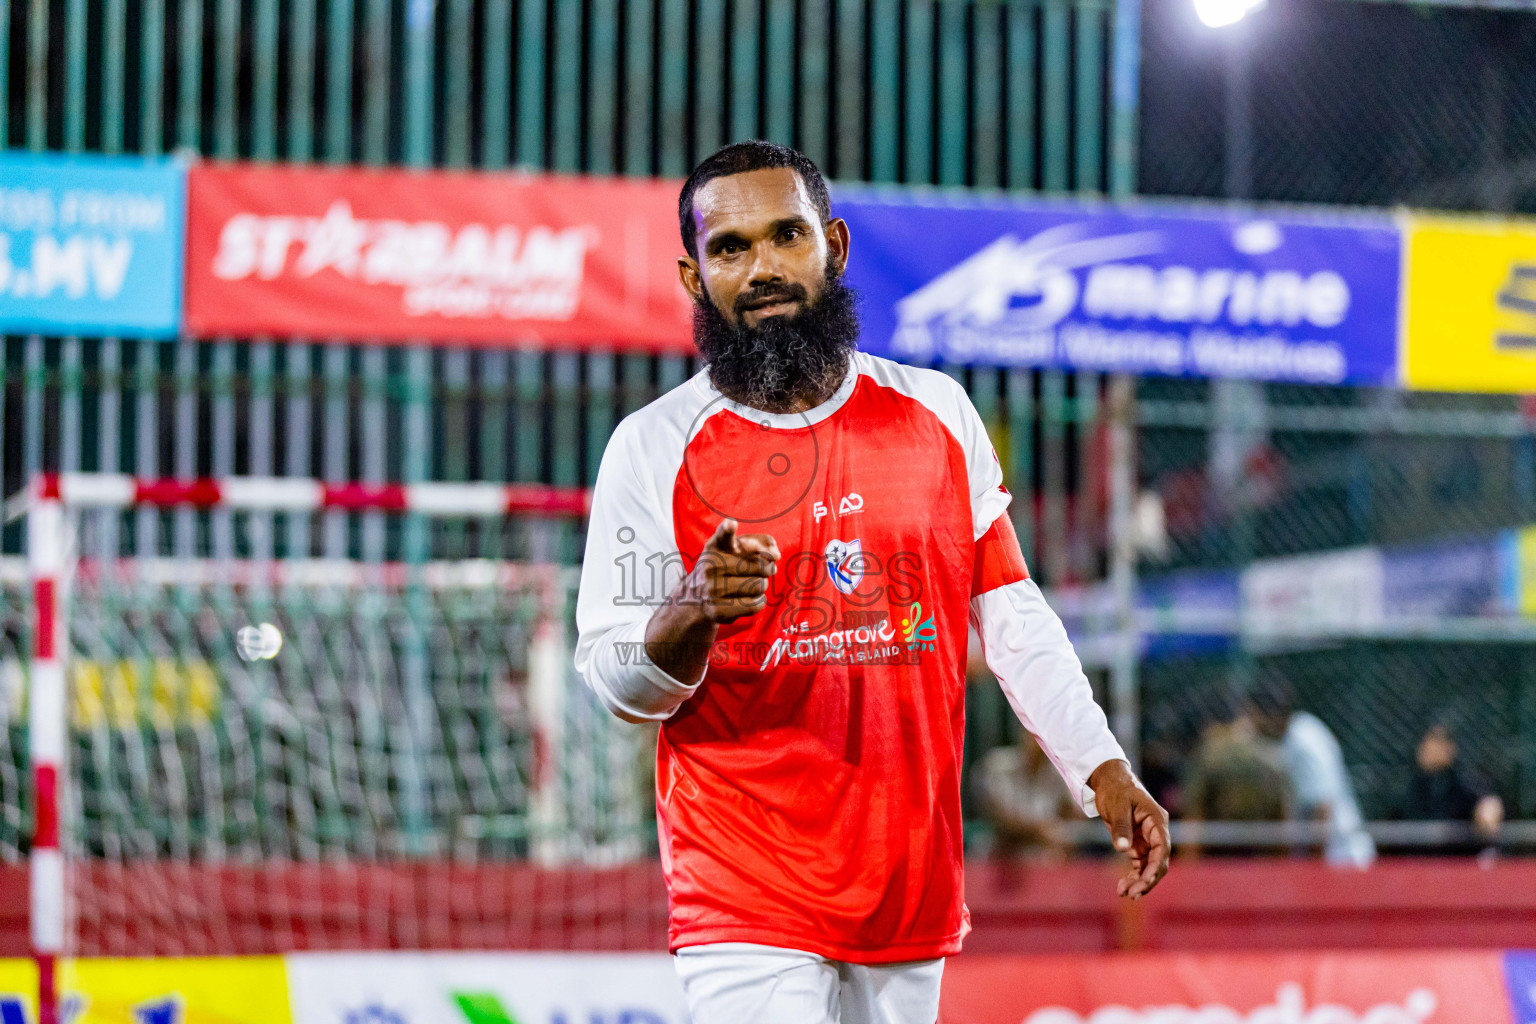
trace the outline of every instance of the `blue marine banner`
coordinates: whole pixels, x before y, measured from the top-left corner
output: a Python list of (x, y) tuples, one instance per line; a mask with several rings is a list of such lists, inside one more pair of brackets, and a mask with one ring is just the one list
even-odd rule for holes
[(838, 189), (833, 213), (848, 220), (853, 244), (848, 280), (863, 296), (861, 348), (904, 361), (1057, 367), (1137, 373), (1321, 383), (1397, 384), (1401, 246), (1399, 230), (1388, 216), (1344, 215), (1329, 219), (1219, 209), (1096, 205), (1050, 201), (964, 200), (870, 190)]
[(183, 274), (185, 166), (176, 161), (0, 152), (0, 331), (159, 338), (174, 336), (179, 325)]

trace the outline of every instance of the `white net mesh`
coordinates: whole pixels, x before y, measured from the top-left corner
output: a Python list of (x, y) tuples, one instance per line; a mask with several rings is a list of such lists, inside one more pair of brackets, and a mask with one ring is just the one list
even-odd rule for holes
[[(162, 954), (376, 946), (535, 945), (540, 917), (572, 901), (531, 899), (537, 886), (581, 887), (581, 874), (639, 858), (653, 850), (646, 733), (608, 716), (573, 675), (569, 648), (576, 569), (485, 559), (428, 562), (417, 567), (332, 560), (73, 560), (68, 586), (69, 785), (64, 794), (64, 847), (69, 858), (71, 944), (79, 953)], [(3, 568), (4, 628), (0, 667), (6, 725), (0, 742), (0, 860), (24, 861), (30, 826), (24, 699), (28, 609), (25, 566), (9, 559)], [(649, 895), (563, 922), (571, 943), (617, 912), (623, 928), (653, 928), (655, 897)], [(557, 884), (540, 866), (565, 865)]]

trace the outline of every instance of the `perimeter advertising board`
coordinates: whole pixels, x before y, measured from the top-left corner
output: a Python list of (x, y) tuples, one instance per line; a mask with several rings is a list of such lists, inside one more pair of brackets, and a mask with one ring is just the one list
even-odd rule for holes
[(1406, 384), (1414, 389), (1473, 392), (1536, 393), (1536, 222), (1409, 215), (1404, 227), (1408, 256), (1404, 371)]
[[(86, 959), (62, 964), (65, 989), (60, 1024), (554, 1024), (688, 1024), (680, 983), (666, 953), (386, 953), (297, 953), (282, 958)], [(939, 1024), (1533, 1024), (1536, 1020), (1536, 952), (1400, 950), (1339, 952), (1165, 953), (1048, 956), (960, 955), (946, 962)], [(36, 970), (30, 960), (0, 960), (0, 1019), (6, 1024), (35, 1022)]]
[(596, 345), (677, 353), (691, 352), (690, 302), (677, 277), (676, 183), (636, 179), (233, 164), (199, 166), (190, 172), (186, 319), (188, 330), (202, 337), (267, 335), (390, 341), (420, 340), (491, 345), (538, 344), (582, 348)]
[(186, 167), (177, 162), (114, 157), (0, 152), (0, 332), (164, 338), (175, 335), (180, 317)]
[[(282, 958), (274, 956), (243, 957), (131, 958), (85, 958), (60, 962), (58, 979), (60, 986), (59, 1024), (287, 1024), (291, 1022), (286, 968)], [(0, 960), (0, 1020), (7, 1024), (30, 1024), (36, 1020), (37, 969), (31, 960)]]
[(1386, 216), (1321, 221), (1235, 211), (1096, 206), (1066, 203), (927, 200), (904, 194), (839, 191), (833, 210), (849, 222), (854, 247), (848, 278), (863, 298), (864, 350), (906, 361), (968, 363), (1319, 383), (1394, 384), (1398, 378), (1399, 230)]

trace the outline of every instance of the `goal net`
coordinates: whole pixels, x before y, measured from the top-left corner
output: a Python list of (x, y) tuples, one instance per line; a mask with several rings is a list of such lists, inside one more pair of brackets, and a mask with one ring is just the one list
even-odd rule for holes
[(576, 568), (522, 560), (430, 557), (413, 563), (250, 556), (242, 538), (226, 556), (105, 558), (99, 532), (119, 529), (137, 508), (205, 509), (199, 515), (247, 517), (315, 514), (332, 507), (430, 531), (533, 514), (575, 518), (582, 497), (475, 485), (364, 489), (288, 480), (141, 484), (119, 477), (68, 476), (37, 481), (26, 504), (28, 560), (6, 559), (0, 573), (6, 619), (0, 656), (0, 863), (30, 874), (33, 949), (46, 955), (167, 955), (274, 952), (306, 948), (460, 948), (625, 945), (655, 933), (665, 909), (651, 890), (627, 892), (637, 874), (613, 869), (653, 851), (647, 732), (612, 719), (574, 678), (570, 653)]

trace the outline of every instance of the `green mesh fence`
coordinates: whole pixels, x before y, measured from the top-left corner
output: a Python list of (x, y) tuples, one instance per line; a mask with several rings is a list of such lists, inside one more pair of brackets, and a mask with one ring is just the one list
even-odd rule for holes
[(1428, 722), (1446, 720), (1459, 740), (1460, 761), (1473, 778), (1499, 791), (1512, 818), (1536, 817), (1536, 668), (1536, 643), (1469, 643), (1410, 641), (1356, 641), (1324, 644), (1309, 649), (1259, 655), (1245, 665), (1230, 657), (1181, 655), (1147, 662), (1143, 669), (1145, 754), (1151, 771), (1180, 777), (1184, 756), (1197, 747), (1203, 727), (1230, 715), (1248, 685), (1262, 685), (1279, 678), (1293, 687), (1297, 704), (1322, 718), (1339, 739), (1365, 817), (1380, 821), (1398, 816), (1406, 795), (1415, 749)]
[[(1163, 612), (1148, 619), (1154, 633), (1141, 667), (1144, 751), (1149, 772), (1176, 787), (1203, 728), (1240, 708), (1249, 692), (1281, 682), (1293, 691), (1296, 705), (1321, 717), (1338, 737), (1367, 818), (1390, 818), (1402, 805), (1419, 737), (1434, 720), (1451, 726), (1467, 773), (1505, 798), (1511, 817), (1536, 817), (1536, 619), (1531, 618), (1529, 568), (1521, 569), (1515, 548), (1536, 522), (1536, 426), (1527, 403), (1513, 397), (1410, 394), (1386, 391), (1148, 380), (1140, 384), (1140, 475), (1144, 496), (1161, 512), (1161, 530), (1142, 558), (1141, 576)], [(1186, 630), (1192, 592), (1229, 613)]]

